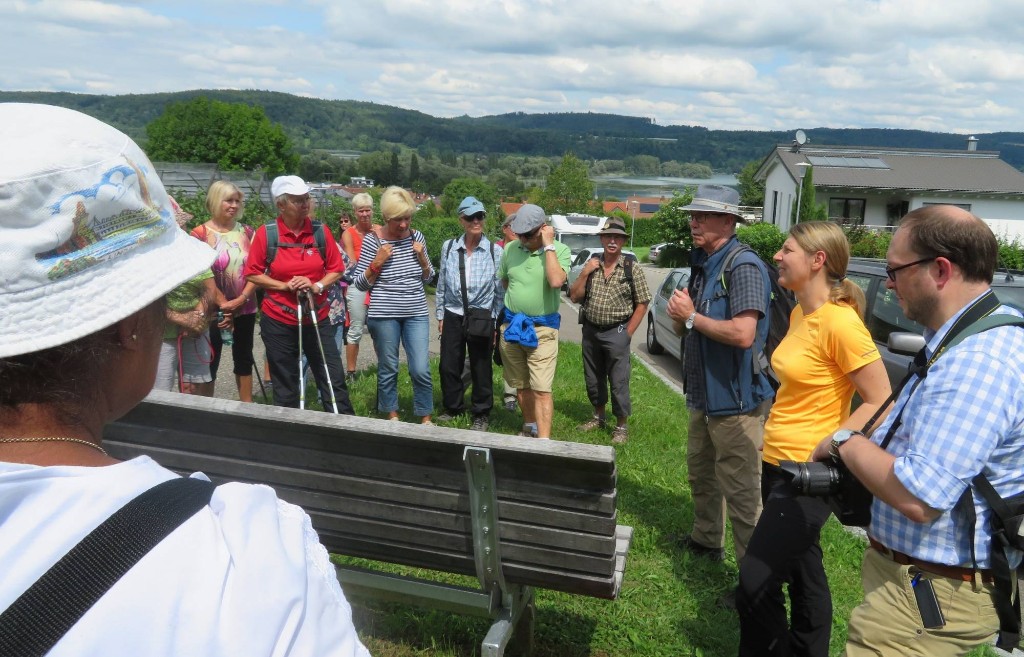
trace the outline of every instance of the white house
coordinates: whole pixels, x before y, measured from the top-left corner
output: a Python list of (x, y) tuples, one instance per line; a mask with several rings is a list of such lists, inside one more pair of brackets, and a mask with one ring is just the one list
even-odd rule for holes
[(976, 150), (976, 139), (971, 136), (964, 151), (803, 145), (794, 142), (791, 146), (780, 145), (768, 154), (755, 175), (766, 184), (763, 219), (785, 231), (789, 228), (794, 207), (798, 201), (800, 182), (807, 171), (812, 171), (816, 203), (825, 204), (830, 218), (841, 222), (877, 226), (891, 226), (909, 211), (930, 204), (952, 204), (965, 208), (989, 223), (998, 236), (1024, 238), (1024, 174), (998, 158), (998, 152)]

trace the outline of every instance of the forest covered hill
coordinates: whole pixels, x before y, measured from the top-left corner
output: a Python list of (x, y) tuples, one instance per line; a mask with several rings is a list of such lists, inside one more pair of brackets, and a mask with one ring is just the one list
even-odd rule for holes
[[(281, 125), (301, 153), (316, 149), (372, 151), (404, 146), (429, 157), (463, 153), (559, 156), (570, 150), (584, 160), (621, 159), (635, 155), (652, 155), (664, 161), (705, 162), (717, 171), (737, 172), (749, 161), (763, 158), (777, 143), (788, 143), (797, 127), (803, 127), (813, 144), (917, 148), (966, 149), (966, 135), (897, 129), (860, 129), (795, 126), (793, 131), (744, 131), (710, 130), (701, 126), (659, 125), (646, 118), (596, 113), (560, 113), (530, 114), (519, 112), (493, 116), (440, 118), (416, 111), (363, 101), (315, 99), (277, 92), (248, 90), (193, 90), (184, 92), (111, 96), (47, 92), (0, 92), (0, 102), (46, 103), (77, 109), (112, 124), (144, 144), (146, 125), (162, 113), (168, 103), (204, 96), (227, 102), (242, 102), (263, 107), (268, 117)], [(1024, 132), (977, 134), (979, 150), (1000, 151), (1002, 159), (1019, 169), (1024, 169)]]

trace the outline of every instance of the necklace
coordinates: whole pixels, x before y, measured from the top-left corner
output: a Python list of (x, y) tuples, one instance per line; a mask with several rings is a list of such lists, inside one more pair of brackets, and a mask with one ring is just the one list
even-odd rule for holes
[(81, 439), (69, 437), (26, 437), (24, 438), (0, 438), (0, 444), (5, 443), (21, 443), (44, 442), (67, 442), (85, 445), (100, 451), (105, 457), (108, 453), (100, 446), (94, 443)]

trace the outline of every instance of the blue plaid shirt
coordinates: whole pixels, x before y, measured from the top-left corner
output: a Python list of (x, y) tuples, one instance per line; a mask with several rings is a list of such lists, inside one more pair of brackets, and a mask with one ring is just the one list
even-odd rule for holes
[[(871, 437), (879, 445), (899, 412), (906, 405), (901, 424), (886, 450), (895, 456), (894, 475), (913, 495), (942, 514), (931, 523), (916, 523), (876, 498), (869, 533), (887, 547), (932, 563), (971, 567), (970, 524), (961, 510), (952, 511), (974, 476), (983, 471), (1002, 498), (1024, 491), (1024, 330), (1018, 327), (999, 327), (970, 337), (940, 356), (911, 396), (915, 376), (906, 384), (885, 422)], [(978, 493), (973, 500), (977, 517), (974, 539), (978, 568), (990, 568), (990, 541), (986, 532), (991, 512)], [(925, 330), (926, 350), (929, 359), (964, 308), (935, 332)], [(1018, 311), (1002, 305), (996, 312), (1022, 316)], [(1010, 554), (1011, 566), (1020, 561), (1020, 553)]]
[[(490, 309), (493, 318), (497, 318), (503, 307), (504, 289), (497, 276), (504, 252), (503, 248), (495, 245), (493, 249), (493, 262), (491, 243), (486, 237), (482, 237), (466, 263), (467, 296), (470, 308)], [(436, 289), (435, 312), (437, 321), (443, 320), (445, 310), (458, 315), (464, 315), (459, 267), (459, 249), (465, 247), (465, 235), (448, 241), (442, 246), (438, 280)]]

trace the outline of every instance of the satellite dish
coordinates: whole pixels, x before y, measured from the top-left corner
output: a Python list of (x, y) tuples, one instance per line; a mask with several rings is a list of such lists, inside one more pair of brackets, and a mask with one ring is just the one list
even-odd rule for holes
[(806, 133), (802, 130), (797, 130), (795, 134), (795, 142), (799, 145), (803, 145), (807, 142), (807, 138)]

